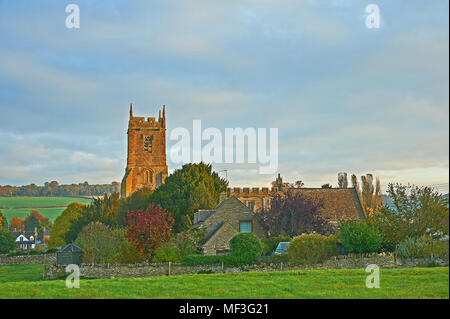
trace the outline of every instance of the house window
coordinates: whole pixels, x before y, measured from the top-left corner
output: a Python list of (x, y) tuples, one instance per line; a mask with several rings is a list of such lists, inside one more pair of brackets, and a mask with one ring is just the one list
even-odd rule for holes
[(230, 249), (220, 249), (216, 250), (216, 255), (225, 255), (230, 254)]
[(248, 208), (253, 212), (254, 211), (255, 201), (248, 201), (247, 204)]
[(252, 221), (240, 221), (239, 224), (240, 229), (238, 230), (241, 232), (252, 232), (253, 230), (253, 226)]
[(152, 147), (153, 135), (149, 136), (145, 136), (144, 143), (144, 151), (150, 153), (152, 153)]

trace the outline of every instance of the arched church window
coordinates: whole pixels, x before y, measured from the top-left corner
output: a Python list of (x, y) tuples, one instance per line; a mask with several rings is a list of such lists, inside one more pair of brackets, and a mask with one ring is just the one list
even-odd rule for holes
[(144, 174), (144, 179), (146, 184), (151, 184), (153, 181), (153, 173), (150, 169), (150, 171), (146, 170)]

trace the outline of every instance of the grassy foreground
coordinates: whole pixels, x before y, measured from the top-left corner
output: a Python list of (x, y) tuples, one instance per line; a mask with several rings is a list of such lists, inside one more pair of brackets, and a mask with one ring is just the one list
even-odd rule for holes
[(202, 299), (215, 298), (361, 298), (449, 298), (449, 267), (390, 269), (380, 269), (380, 289), (369, 289), (365, 287), (365, 281), (368, 274), (362, 269), (310, 270), (278, 272), (254, 272), (234, 274), (210, 274), (144, 278), (108, 279), (81, 280), (79, 289), (69, 289), (65, 287), (65, 281), (61, 280), (45, 281), (41, 280), (43, 265), (25, 265), (21, 266), (6, 266), (0, 267), (0, 298), (183, 298)]

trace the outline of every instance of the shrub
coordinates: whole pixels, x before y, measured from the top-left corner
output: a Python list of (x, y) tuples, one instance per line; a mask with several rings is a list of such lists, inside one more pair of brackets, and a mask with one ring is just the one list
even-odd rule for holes
[(325, 249), (329, 257), (341, 255), (345, 253), (345, 250), (343, 246), (336, 235), (332, 235), (326, 238), (324, 243), (325, 245)]
[(303, 264), (312, 264), (324, 261), (329, 257), (330, 249), (328, 248), (329, 242), (327, 245), (327, 237), (319, 234), (314, 233), (312, 234), (303, 234), (294, 238), (290, 243), (288, 249), (288, 253), (289, 261), (291, 262)]
[(230, 254), (228, 255), (187, 255), (183, 257), (183, 264), (190, 266), (209, 265), (215, 265), (222, 264), (229, 266), (242, 266), (250, 263), (247, 261), (249, 260)]
[(288, 254), (276, 254), (278, 255), (273, 255), (271, 258), (271, 262), (274, 263), (287, 263), (289, 261), (289, 257)]
[(179, 251), (174, 241), (172, 240), (162, 245), (155, 254), (153, 258), (153, 262), (157, 263), (164, 262), (181, 262), (181, 259), (179, 255)]
[(0, 228), (0, 253), (8, 253), (15, 248), (15, 239), (13, 235), (5, 228)]
[(252, 233), (239, 233), (230, 240), (231, 255), (235, 258), (241, 260), (241, 262), (249, 264), (255, 261), (257, 257), (261, 256), (263, 249), (263, 245), (261, 241), (257, 236)]
[(144, 260), (137, 249), (129, 242), (125, 236), (126, 230), (124, 229), (115, 229), (111, 231), (117, 242), (115, 243), (119, 246), (117, 248), (120, 253), (120, 256), (118, 261), (122, 264), (133, 264), (142, 262)]
[(273, 236), (275, 237), (270, 237), (263, 240), (264, 249), (263, 250), (263, 255), (268, 256), (273, 254), (277, 247), (280, 242), (288, 242), (292, 239), (288, 236)]
[(187, 255), (194, 254), (198, 253), (201, 249), (201, 243), (205, 236), (205, 228), (200, 230), (190, 230), (177, 234), (176, 239), (176, 246), (178, 250), (178, 255), (181, 257)]
[(409, 238), (399, 243), (395, 251), (396, 257), (401, 259), (422, 258), (434, 257), (445, 258), (449, 257), (449, 240), (434, 240), (430, 238), (426, 237), (421, 237), (419, 238)]
[(377, 228), (369, 224), (355, 221), (350, 221), (341, 225), (338, 233), (338, 237), (340, 241), (343, 245), (347, 253), (368, 253), (377, 252), (380, 250), (382, 241), (383, 240), (381, 235), (378, 231)]
[(118, 263), (120, 260), (120, 256), (121, 246), (119, 241), (112, 231), (109, 227), (99, 222), (93, 222), (86, 226), (85, 226), (76, 239), (75, 244), (83, 249), (83, 262), (86, 263), (100, 264), (105, 263)]

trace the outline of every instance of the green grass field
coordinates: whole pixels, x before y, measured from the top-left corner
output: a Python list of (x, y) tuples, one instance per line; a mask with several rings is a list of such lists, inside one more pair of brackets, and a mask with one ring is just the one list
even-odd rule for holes
[(42, 216), (47, 217), (53, 222), (56, 218), (70, 203), (77, 202), (88, 204), (92, 201), (88, 198), (66, 197), (0, 197), (0, 210), (6, 218), (10, 221), (12, 217), (16, 216), (23, 219), (28, 216), (31, 210), (37, 210)]
[(0, 298), (155, 298), (205, 299), (210, 298), (293, 298), (297, 299), (306, 298), (427, 298), (449, 298), (449, 267), (422, 268), (380, 269), (380, 289), (369, 289), (364, 286), (367, 273), (362, 269), (311, 270), (278, 272), (254, 272), (234, 274), (205, 274), (146, 278), (104, 279), (81, 280), (79, 289), (66, 289), (64, 280), (56, 280), (46, 281), (42, 280), (43, 265), (20, 265), (16, 266), (0, 266)]

